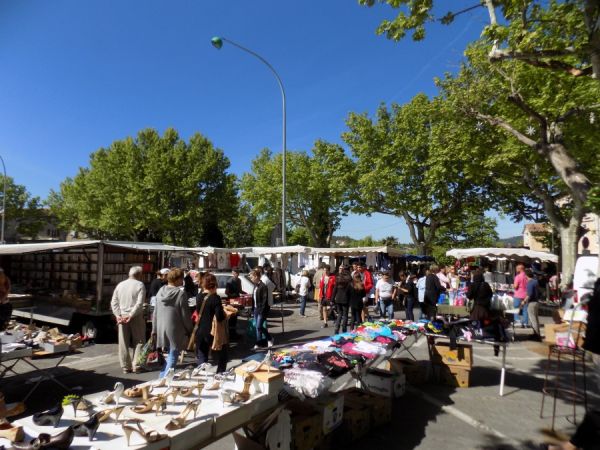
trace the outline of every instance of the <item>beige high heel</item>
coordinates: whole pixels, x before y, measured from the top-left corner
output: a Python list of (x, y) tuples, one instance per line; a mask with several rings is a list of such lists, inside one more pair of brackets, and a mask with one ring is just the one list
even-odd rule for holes
[(142, 386), (135, 386), (124, 391), (124, 396), (131, 398), (137, 398), (141, 397), (145, 400), (151, 397), (149, 395), (152, 391), (152, 386), (146, 385)]
[(165, 427), (168, 431), (184, 428), (186, 424), (186, 420), (189, 413), (193, 411), (193, 416), (195, 420), (197, 413), (197, 411), (201, 403), (201, 399), (196, 399), (198, 400), (189, 401), (185, 407), (179, 415), (171, 420)]
[(158, 415), (160, 410), (164, 412), (166, 408), (166, 397), (162, 395), (158, 395), (160, 396), (153, 397), (136, 406), (132, 406), (131, 408), (133, 412), (143, 414), (150, 412), (156, 407), (156, 415)]
[(3, 418), (0, 422), (0, 438), (4, 438), (9, 440), (12, 442), (19, 442), (23, 440), (25, 436), (22, 426), (17, 426), (12, 424), (8, 421)]
[(187, 397), (192, 395), (195, 389), (196, 391), (197, 389), (197, 395), (200, 396), (202, 391), (204, 388), (205, 384), (200, 382), (198, 382), (196, 386), (189, 387), (185, 388), (180, 388), (180, 392), (179, 392), (182, 397)]
[(130, 446), (130, 442), (131, 434), (135, 432), (147, 443), (151, 443), (159, 441), (165, 439), (167, 436), (159, 433), (155, 430), (145, 431), (138, 422), (135, 422), (137, 428), (126, 424), (122, 424), (122, 429), (125, 435), (127, 441), (127, 445)]
[(103, 422), (110, 418), (111, 415), (114, 416), (114, 422), (118, 422), (119, 418), (125, 407), (126, 406), (117, 406), (119, 407), (109, 408), (99, 412), (98, 415), (98, 421)]
[(181, 388), (177, 387), (171, 387), (164, 394), (160, 394), (165, 397), (165, 402), (168, 402), (169, 397), (170, 398), (172, 399), (172, 404), (175, 405), (177, 396), (181, 393)]

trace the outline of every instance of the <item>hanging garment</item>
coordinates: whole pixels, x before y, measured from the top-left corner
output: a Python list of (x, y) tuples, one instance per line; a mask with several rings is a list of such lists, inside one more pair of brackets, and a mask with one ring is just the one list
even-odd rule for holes
[(240, 266), (241, 258), (239, 254), (237, 253), (231, 253), (230, 256), (230, 267), (232, 268), (236, 268)]
[(369, 266), (375, 267), (377, 264), (377, 255), (374, 253), (368, 253), (366, 257), (366, 263), (367, 267), (371, 267)]

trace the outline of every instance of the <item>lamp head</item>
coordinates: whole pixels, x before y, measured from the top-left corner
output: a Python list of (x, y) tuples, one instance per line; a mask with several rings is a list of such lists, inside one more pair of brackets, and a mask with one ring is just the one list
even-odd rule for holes
[(211, 39), (211, 44), (217, 49), (221, 49), (223, 42), (222, 38), (216, 36)]

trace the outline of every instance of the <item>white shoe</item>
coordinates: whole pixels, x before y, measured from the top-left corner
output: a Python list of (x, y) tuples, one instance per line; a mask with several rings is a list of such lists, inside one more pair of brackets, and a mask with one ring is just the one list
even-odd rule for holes
[(261, 349), (261, 347), (257, 345), (256, 345), (251, 349), (255, 351)]
[(274, 344), (274, 343), (273, 339), (272, 339), (268, 341), (267, 346), (269, 348), (271, 348)]

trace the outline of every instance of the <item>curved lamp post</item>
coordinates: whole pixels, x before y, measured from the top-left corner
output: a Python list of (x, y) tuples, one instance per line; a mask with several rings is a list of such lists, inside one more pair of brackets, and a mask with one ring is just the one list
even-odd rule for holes
[(2, 163), (4, 178), (3, 194), (2, 207), (1, 227), (0, 236), (0, 245), (5, 244), (5, 214), (6, 204), (7, 182), (7, 178), (5, 164), (1, 155), (0, 160)]
[(286, 230), (285, 226), (286, 220), (286, 101), (284, 87), (280, 77), (271, 64), (261, 56), (253, 51), (238, 44), (228, 39), (221, 37), (213, 37), (211, 40), (212, 45), (217, 49), (222, 48), (224, 41), (256, 57), (268, 67), (274, 75), (279, 85), (282, 97), (283, 125), (282, 175), (282, 200), (281, 221), (282, 227), (281, 231), (282, 241), (282, 245), (286, 246)]

